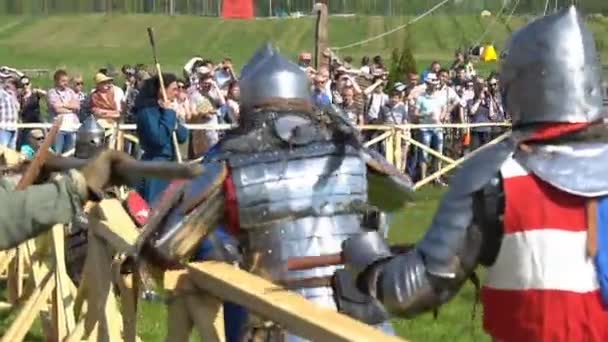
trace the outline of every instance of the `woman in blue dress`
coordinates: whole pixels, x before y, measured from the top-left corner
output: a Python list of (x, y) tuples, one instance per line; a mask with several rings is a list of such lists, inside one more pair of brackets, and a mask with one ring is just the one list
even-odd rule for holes
[[(164, 100), (158, 76), (156, 76), (145, 81), (135, 101), (134, 111), (140, 145), (144, 152), (141, 160), (152, 161), (176, 161), (176, 156), (172, 136), (175, 131), (179, 143), (185, 142), (188, 131), (178, 120), (177, 114), (173, 108), (173, 103), (178, 91), (177, 80), (176, 76), (172, 74), (163, 74), (167, 101)], [(153, 205), (158, 196), (168, 186), (169, 181), (158, 179), (149, 178), (144, 179), (138, 191), (149, 204)]]

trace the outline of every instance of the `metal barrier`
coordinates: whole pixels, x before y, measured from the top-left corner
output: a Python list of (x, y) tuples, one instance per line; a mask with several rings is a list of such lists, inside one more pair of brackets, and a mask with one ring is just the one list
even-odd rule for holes
[[(436, 128), (454, 130), (470, 129), (480, 127), (512, 127), (509, 122), (503, 123), (459, 124), (415, 124), (393, 125), (362, 125), (357, 127), (362, 131), (376, 131), (381, 133), (363, 144), (367, 147), (383, 143), (386, 160), (403, 172), (405, 168), (403, 154), (404, 154), (402, 141), (426, 152), (441, 161), (438, 170), (415, 183), (415, 190), (441, 177), (462, 163), (469, 155), (465, 155), (456, 159), (443, 153), (430, 148), (407, 133), (415, 130)], [(136, 130), (136, 124), (117, 124), (113, 126), (106, 126), (106, 136), (117, 144), (113, 147), (121, 150), (125, 139), (135, 144), (139, 144), (139, 138), (131, 133)], [(228, 130), (235, 127), (234, 125), (222, 124), (185, 124), (189, 130)], [(0, 128), (50, 128), (52, 124), (48, 123), (18, 124), (9, 126), (0, 124)], [(507, 135), (504, 134), (488, 143), (492, 144), (501, 141)], [(199, 157), (186, 162), (194, 163), (202, 161), (203, 157)], [(71, 155), (75, 152), (71, 150), (62, 155), (66, 156)], [(76, 129), (78, 127), (70, 127)]]

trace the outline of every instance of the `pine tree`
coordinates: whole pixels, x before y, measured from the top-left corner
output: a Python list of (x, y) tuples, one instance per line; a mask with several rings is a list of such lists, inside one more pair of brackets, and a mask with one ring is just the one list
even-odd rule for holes
[(407, 32), (401, 49), (395, 48), (392, 53), (391, 58), (391, 66), (389, 71), (388, 86), (391, 87), (398, 82), (405, 82), (408, 74), (417, 72), (416, 62), (412, 52), (411, 41)]

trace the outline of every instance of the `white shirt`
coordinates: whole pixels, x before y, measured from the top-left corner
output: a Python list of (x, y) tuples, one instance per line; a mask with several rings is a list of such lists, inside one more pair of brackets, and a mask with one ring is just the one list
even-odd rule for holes
[(374, 92), (369, 95), (370, 97), (367, 103), (368, 103), (367, 120), (374, 120), (378, 119), (381, 108), (387, 104), (389, 100), (388, 95), (384, 93), (376, 93)]

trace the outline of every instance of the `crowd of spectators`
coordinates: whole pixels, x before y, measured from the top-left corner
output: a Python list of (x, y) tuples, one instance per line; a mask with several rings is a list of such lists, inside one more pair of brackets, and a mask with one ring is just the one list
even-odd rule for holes
[[(137, 118), (141, 111), (152, 117), (168, 109), (175, 113), (175, 124), (237, 124), (240, 116), (238, 76), (229, 57), (218, 63), (196, 56), (184, 65), (182, 79), (169, 74), (165, 93), (170, 93), (167, 100), (159, 95), (160, 87), (157, 83), (146, 105), (142, 100), (145, 84), (157, 82), (144, 65), (126, 65), (121, 68), (122, 75), (110, 68), (101, 68), (92, 78), (92, 89), (85, 88), (85, 79), (79, 75), (70, 75), (66, 70), (57, 70), (53, 76), (54, 86), (46, 91), (33, 86), (29, 78), (16, 70), (4, 67), (0, 71), (3, 85), (0, 90), (0, 145), (19, 150), (31, 157), (33, 149), (42, 138), (40, 129), (17, 129), (14, 125), (18, 123), (35, 123), (62, 117), (62, 125), (52, 150), (64, 154), (74, 148), (75, 131), (81, 121), (93, 114), (100, 124), (110, 127), (118, 123), (152, 124)], [(363, 57), (359, 66), (354, 65), (352, 58), (334, 59), (327, 53), (328, 65), (315, 70), (312, 66), (312, 55), (306, 51), (299, 55), (298, 64), (310, 76), (312, 101), (319, 108), (332, 105), (340, 108), (346, 118), (355, 125), (385, 125), (501, 122), (508, 120), (499, 95), (498, 75), (492, 72), (486, 79), (478, 75), (473, 65), (464, 55), (457, 53), (454, 63), (447, 68), (435, 61), (422, 72), (397, 75), (399, 80), (389, 85), (387, 79), (388, 71), (381, 57)], [(450, 129), (438, 127), (428, 127), (420, 129), (403, 129), (403, 135), (414, 139), (442, 154), (458, 157), (486, 143), (501, 132), (503, 128), (485, 127)], [(402, 148), (402, 159), (396, 164), (414, 178), (423, 178), (432, 171), (441, 167), (440, 160), (404, 140), (399, 142)], [(181, 132), (182, 154), (190, 158), (201, 156), (221, 138), (222, 130), (206, 130), (202, 131)], [(139, 137), (144, 143), (145, 158), (156, 159), (146, 148), (153, 150), (160, 137)], [(363, 130), (364, 139), (373, 139), (383, 131)], [(161, 134), (154, 130), (138, 129), (138, 134)], [(385, 141), (375, 145), (382, 153), (386, 148)], [(41, 114), (44, 107), (48, 108), (48, 115)], [(175, 158), (173, 154), (162, 158)]]

